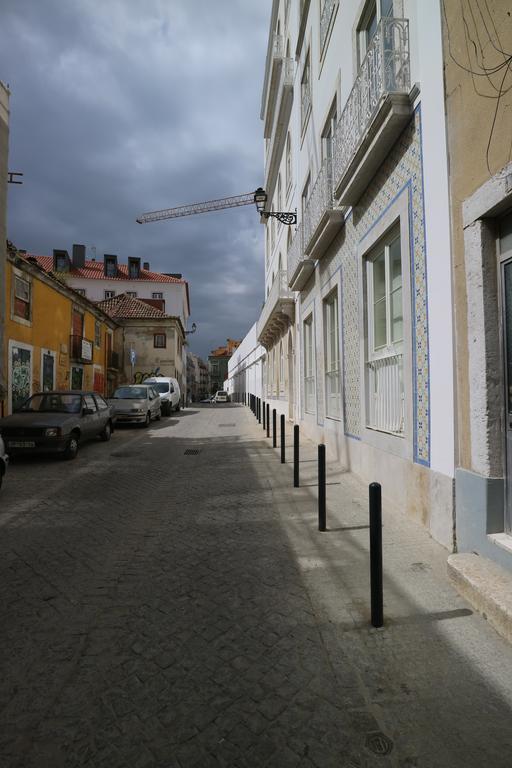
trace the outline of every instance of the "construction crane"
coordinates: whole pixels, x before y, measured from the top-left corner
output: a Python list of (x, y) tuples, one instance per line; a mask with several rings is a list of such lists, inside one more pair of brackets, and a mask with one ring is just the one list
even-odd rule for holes
[(138, 223), (143, 224), (168, 219), (177, 218), (202, 213), (243, 206), (250, 204), (254, 204), (255, 200), (254, 198), (255, 192), (213, 200), (170, 208), (142, 214), (136, 220)]

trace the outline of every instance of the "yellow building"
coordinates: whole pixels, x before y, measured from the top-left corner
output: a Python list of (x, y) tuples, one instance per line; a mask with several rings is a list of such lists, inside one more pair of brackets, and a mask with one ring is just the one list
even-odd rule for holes
[(119, 359), (116, 349), (116, 330), (119, 325), (91, 302), (66, 285), (64, 281), (44, 272), (36, 263), (11, 247), (8, 251), (6, 267), (5, 304), (5, 346), (3, 366), (7, 381), (7, 394), (1, 405), (1, 415), (10, 414), (23, 400), (34, 392), (55, 389), (91, 389), (108, 396), (116, 383)]

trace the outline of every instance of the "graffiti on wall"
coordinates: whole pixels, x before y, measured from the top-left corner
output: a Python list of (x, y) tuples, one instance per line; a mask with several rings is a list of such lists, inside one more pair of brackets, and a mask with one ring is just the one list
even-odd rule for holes
[(133, 384), (140, 384), (144, 382), (148, 378), (156, 377), (160, 375), (160, 367), (158, 366), (153, 370), (148, 372), (144, 372), (138, 371), (134, 373), (133, 378)]
[(11, 362), (12, 370), (11, 389), (13, 410), (17, 408), (30, 394), (31, 358), (31, 351), (13, 346)]

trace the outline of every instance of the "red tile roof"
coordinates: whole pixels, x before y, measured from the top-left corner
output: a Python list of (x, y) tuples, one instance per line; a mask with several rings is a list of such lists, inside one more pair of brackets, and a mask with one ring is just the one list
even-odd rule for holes
[(123, 293), (112, 298), (100, 301), (96, 305), (112, 318), (129, 319), (129, 318), (144, 319), (165, 319), (170, 317), (165, 313), (141, 300), (127, 295)]
[[(161, 273), (140, 269), (140, 277), (136, 279), (129, 277), (127, 264), (117, 264), (117, 277), (107, 277), (104, 273), (104, 266), (103, 261), (98, 261), (86, 260), (84, 268), (77, 268), (70, 266), (69, 274), (75, 277), (91, 279), (108, 280), (152, 281), (155, 282), (186, 284), (185, 280), (174, 277)], [(40, 256), (27, 253), (24, 258), (31, 258), (36, 259), (37, 263), (47, 272), (53, 272), (53, 256)]]

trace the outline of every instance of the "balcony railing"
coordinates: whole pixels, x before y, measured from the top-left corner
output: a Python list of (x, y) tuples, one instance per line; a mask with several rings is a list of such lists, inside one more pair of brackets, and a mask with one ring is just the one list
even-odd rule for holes
[(304, 253), (304, 228), (302, 222), (298, 226), (293, 238), (287, 256), (287, 272), (288, 284), (291, 290), (296, 291), (302, 290), (314, 270), (314, 260), (307, 257)]
[(311, 109), (311, 85), (309, 80), (302, 83), (301, 86), (301, 130), (303, 130), (308, 117), (309, 113)]
[(343, 213), (339, 208), (335, 208), (333, 194), (332, 158), (325, 158), (314, 184), (304, 212), (304, 254), (319, 258), (322, 254), (322, 248), (329, 244), (343, 220)]
[(92, 363), (93, 359), (93, 342), (78, 335), (70, 335), (70, 359), (75, 362), (86, 363), (84, 364)]
[(367, 362), (368, 380), (368, 403), (369, 409), (368, 427), (374, 429), (401, 436), (404, 432), (404, 396), (403, 373), (403, 354), (397, 354), (384, 358)]
[(262, 308), (261, 314), (257, 324), (257, 332), (258, 340), (264, 344), (270, 344), (272, 337), (280, 330), (287, 326), (293, 319), (293, 315), (294, 301), (292, 291), (288, 288), (287, 271), (281, 270), (276, 276), (268, 296)]
[(334, 10), (338, 3), (338, 0), (324, 0), (320, 21), (320, 51), (323, 51), (330, 25), (331, 20)]
[(271, 137), (277, 95), (283, 62), (284, 50), (283, 36), (274, 32), (272, 41), (271, 58), (268, 81), (268, 88), (264, 116), (264, 137), (267, 138)]
[(272, 135), (266, 159), (265, 170), (265, 188), (270, 202), (273, 196), (278, 173), (279, 165), (284, 149), (293, 100), (293, 84), (295, 68), (295, 61), (290, 58), (284, 58), (282, 67), (275, 110), (276, 114), (273, 123)]
[(382, 18), (369, 47), (336, 128), (334, 146), (334, 181), (335, 189), (338, 193), (343, 179), (386, 98), (394, 94), (409, 94), (410, 86), (409, 28), (407, 19)]

